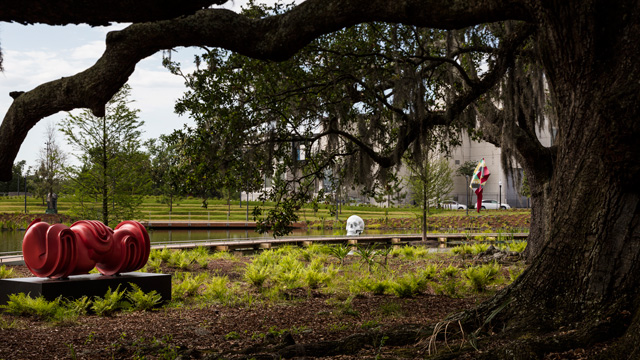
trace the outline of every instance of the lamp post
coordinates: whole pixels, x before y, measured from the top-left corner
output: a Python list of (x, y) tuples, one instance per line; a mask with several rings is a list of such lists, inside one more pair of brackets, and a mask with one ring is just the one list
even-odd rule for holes
[(502, 184), (502, 180), (500, 180), (499, 183), (499, 204), (498, 209), (501, 209), (501, 204), (502, 206), (501, 199), (501, 192)]
[[(466, 186), (466, 190), (467, 194), (466, 199), (466, 214), (468, 217), (469, 213), (469, 208), (470, 204), (469, 199), (469, 186)], [(466, 180), (466, 184), (469, 184), (469, 175), (465, 175)]]
[(29, 174), (30, 170), (30, 167), (29, 167), (24, 178), (24, 191), (25, 195), (24, 202), (24, 211), (26, 215), (27, 213), (27, 178)]

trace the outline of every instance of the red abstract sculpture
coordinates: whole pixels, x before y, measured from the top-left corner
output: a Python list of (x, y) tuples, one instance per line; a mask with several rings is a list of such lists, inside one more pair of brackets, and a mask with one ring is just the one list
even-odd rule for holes
[(23, 240), (23, 256), (26, 265), (36, 277), (65, 278), (71, 275), (86, 274), (95, 266), (102, 275), (111, 275), (138, 270), (144, 266), (148, 260), (150, 249), (150, 242), (148, 234), (144, 226), (137, 221), (125, 221), (121, 223), (113, 230), (99, 221), (93, 221), (85, 220), (76, 222), (69, 227), (61, 224), (50, 225), (36, 218), (28, 227)]

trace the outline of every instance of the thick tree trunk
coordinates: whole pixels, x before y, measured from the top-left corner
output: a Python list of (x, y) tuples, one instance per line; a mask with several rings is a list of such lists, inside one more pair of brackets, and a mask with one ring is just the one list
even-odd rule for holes
[[(502, 319), (505, 331), (513, 334), (553, 332), (562, 327), (568, 332), (577, 331), (573, 339), (585, 343), (626, 334), (614, 349), (628, 349), (629, 342), (640, 338), (640, 197), (637, 181), (640, 177), (640, 84), (639, 47), (636, 40), (640, 38), (640, 7), (636, 1), (627, 1), (625, 6), (617, 7), (580, 1), (560, 1), (540, 11), (540, 23), (550, 24), (545, 28), (539, 28), (538, 42), (543, 51), (543, 60), (558, 113), (559, 123), (557, 149), (553, 154), (551, 178), (533, 180), (532, 240), (536, 243), (528, 250), (532, 256), (531, 265), (512, 286), (481, 307), (479, 322), (503, 304), (508, 304), (496, 318)], [(534, 163), (525, 161), (525, 168), (535, 175), (544, 173)]]

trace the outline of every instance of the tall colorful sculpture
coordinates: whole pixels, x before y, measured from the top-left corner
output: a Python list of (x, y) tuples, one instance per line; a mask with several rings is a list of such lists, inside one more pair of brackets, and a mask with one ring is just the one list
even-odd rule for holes
[(150, 249), (150, 242), (148, 234), (144, 226), (137, 221), (125, 221), (121, 223), (113, 230), (99, 221), (84, 220), (76, 222), (69, 227), (62, 224), (51, 225), (36, 218), (28, 227), (23, 240), (23, 256), (26, 265), (36, 277), (65, 278), (71, 275), (86, 274), (95, 267), (102, 275), (115, 275), (119, 273), (134, 271), (143, 267), (148, 260)]

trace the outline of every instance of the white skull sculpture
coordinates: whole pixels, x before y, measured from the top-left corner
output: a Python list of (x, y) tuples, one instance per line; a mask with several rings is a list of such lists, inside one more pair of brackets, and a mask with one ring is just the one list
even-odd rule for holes
[(363, 231), (365, 226), (364, 222), (362, 218), (356, 215), (351, 215), (347, 220), (346, 228), (348, 237), (349, 236), (355, 236), (360, 235)]

